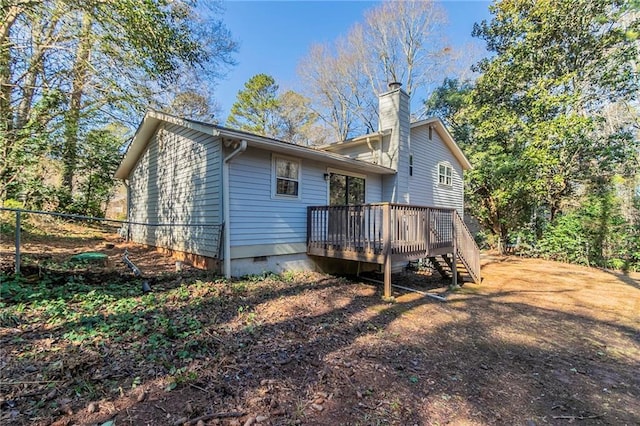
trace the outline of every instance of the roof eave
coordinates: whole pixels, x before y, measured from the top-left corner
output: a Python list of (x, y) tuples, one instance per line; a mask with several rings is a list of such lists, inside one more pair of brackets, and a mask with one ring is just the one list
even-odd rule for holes
[(320, 160), (335, 166), (340, 166), (357, 171), (381, 174), (394, 174), (395, 170), (386, 167), (349, 158), (338, 154), (293, 144), (245, 132), (179, 118), (170, 114), (149, 110), (145, 115), (135, 134), (124, 158), (115, 173), (115, 177), (119, 179), (127, 179), (147, 146), (161, 121), (195, 130), (209, 135), (238, 140), (246, 140), (250, 146), (261, 148), (268, 150), (315, 160)]
[(363, 135), (342, 141), (337, 142), (326, 145), (320, 146), (316, 149), (327, 151), (331, 151), (346, 148), (375, 140), (379, 140), (386, 135), (392, 132), (388, 129), (386, 130), (380, 131), (373, 133)]
[(383, 166), (354, 159), (330, 152), (322, 150), (314, 149), (298, 145), (285, 143), (272, 139), (236, 131), (229, 129), (220, 129), (219, 134), (224, 138), (242, 140), (246, 140), (250, 147), (265, 149), (274, 152), (315, 160), (319, 160), (331, 165), (340, 166), (353, 170), (386, 175), (395, 174), (395, 170)]
[(160, 121), (159, 119), (151, 114), (152, 111), (148, 111), (143, 118), (134, 135), (128, 147), (124, 157), (114, 175), (118, 179), (127, 179), (131, 171), (144, 151), (146, 144), (145, 142), (149, 140), (151, 136), (155, 131)]

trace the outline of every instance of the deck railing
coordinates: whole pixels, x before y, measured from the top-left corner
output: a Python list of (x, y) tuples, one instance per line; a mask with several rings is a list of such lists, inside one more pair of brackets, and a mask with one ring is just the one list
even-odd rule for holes
[(326, 250), (330, 252), (352, 252), (367, 257), (376, 257), (383, 254), (383, 240), (384, 236), (383, 217), (384, 204), (368, 204), (366, 205), (338, 206), (320, 206), (308, 208), (308, 220), (307, 245), (310, 250)]
[(390, 254), (409, 257), (424, 256), (430, 254), (440, 254), (453, 249), (453, 232), (452, 223), (455, 210), (442, 208), (412, 206), (403, 204), (380, 203), (374, 204), (343, 206), (314, 206), (308, 208), (308, 226), (307, 241), (310, 252), (351, 252), (362, 256), (355, 256), (375, 259), (384, 254), (385, 243), (389, 243)]
[(479, 282), (480, 276), (479, 251), (471, 234), (455, 209), (417, 206), (391, 203), (369, 204), (345, 206), (318, 206), (308, 207), (307, 244), (309, 254), (330, 257), (384, 264), (387, 270), (394, 261), (409, 260), (455, 253), (457, 259), (461, 260), (473, 280)]
[(396, 204), (389, 204), (391, 252), (392, 255), (404, 255), (411, 257), (420, 255), (424, 257), (428, 254), (440, 250), (445, 250), (453, 247), (453, 233), (451, 224), (453, 209), (446, 209)]
[(480, 272), (480, 252), (474, 238), (461, 217), (456, 211), (453, 217), (454, 221), (454, 227), (456, 234), (456, 247), (457, 255), (462, 261), (471, 277), (476, 283), (480, 283), (481, 279)]

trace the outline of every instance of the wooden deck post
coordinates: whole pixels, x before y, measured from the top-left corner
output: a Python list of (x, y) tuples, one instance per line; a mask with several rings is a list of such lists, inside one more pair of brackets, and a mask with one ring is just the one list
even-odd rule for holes
[(308, 206), (307, 209), (307, 232), (306, 239), (307, 251), (309, 251), (311, 242), (312, 224), (312, 217), (313, 219), (312, 211), (312, 207)]
[(425, 236), (425, 246), (426, 248), (425, 253), (425, 257), (429, 257), (430, 256), (431, 248), (431, 208), (427, 208), (425, 214), (426, 217), (425, 222), (424, 230)]
[(391, 284), (391, 266), (392, 261), (391, 250), (391, 217), (390, 204), (386, 203), (383, 207), (383, 241), (384, 277), (384, 297), (389, 299), (392, 295)]

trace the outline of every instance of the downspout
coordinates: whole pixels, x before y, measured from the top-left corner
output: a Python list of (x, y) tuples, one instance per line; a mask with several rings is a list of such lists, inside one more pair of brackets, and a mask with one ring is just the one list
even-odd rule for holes
[(223, 221), (224, 225), (223, 234), (224, 243), (223, 254), (223, 268), (226, 279), (231, 277), (231, 269), (230, 248), (231, 244), (230, 225), (230, 205), (229, 168), (229, 163), (237, 156), (246, 150), (247, 146), (247, 140), (242, 140), (238, 145), (236, 142), (236, 148), (227, 156), (223, 159), (223, 180), (222, 184), (223, 190)]
[[(122, 179), (122, 183), (123, 183), (126, 189), (126, 220), (131, 223), (131, 193), (129, 181), (128, 179)], [(131, 232), (130, 225), (128, 222), (126, 229), (126, 240), (127, 242), (131, 241)]]
[(380, 164), (379, 155), (376, 155), (375, 149), (372, 144), (371, 142), (371, 138), (367, 136), (366, 141), (367, 145), (372, 155), (372, 159), (374, 164)]

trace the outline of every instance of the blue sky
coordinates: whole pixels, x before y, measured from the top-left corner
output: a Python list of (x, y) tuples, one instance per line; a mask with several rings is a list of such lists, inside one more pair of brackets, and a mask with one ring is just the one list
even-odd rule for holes
[[(230, 70), (226, 78), (219, 82), (214, 97), (222, 109), (221, 121), (224, 122), (238, 92), (249, 78), (258, 73), (265, 73), (273, 76), (282, 89), (297, 89), (298, 81), (296, 70), (299, 62), (307, 53), (311, 45), (317, 43), (330, 42), (347, 33), (354, 24), (363, 20), (364, 12), (375, 6), (378, 2), (362, 1), (242, 1), (234, 0), (225, 2), (225, 10), (223, 19), (233, 36), (239, 43), (239, 50), (236, 56), (238, 64)], [(455, 1), (450, 0), (442, 2), (447, 12), (449, 22), (446, 36), (452, 46), (460, 48), (472, 40), (471, 33), (474, 23), (489, 18), (488, 6), (490, 2), (477, 0)]]

